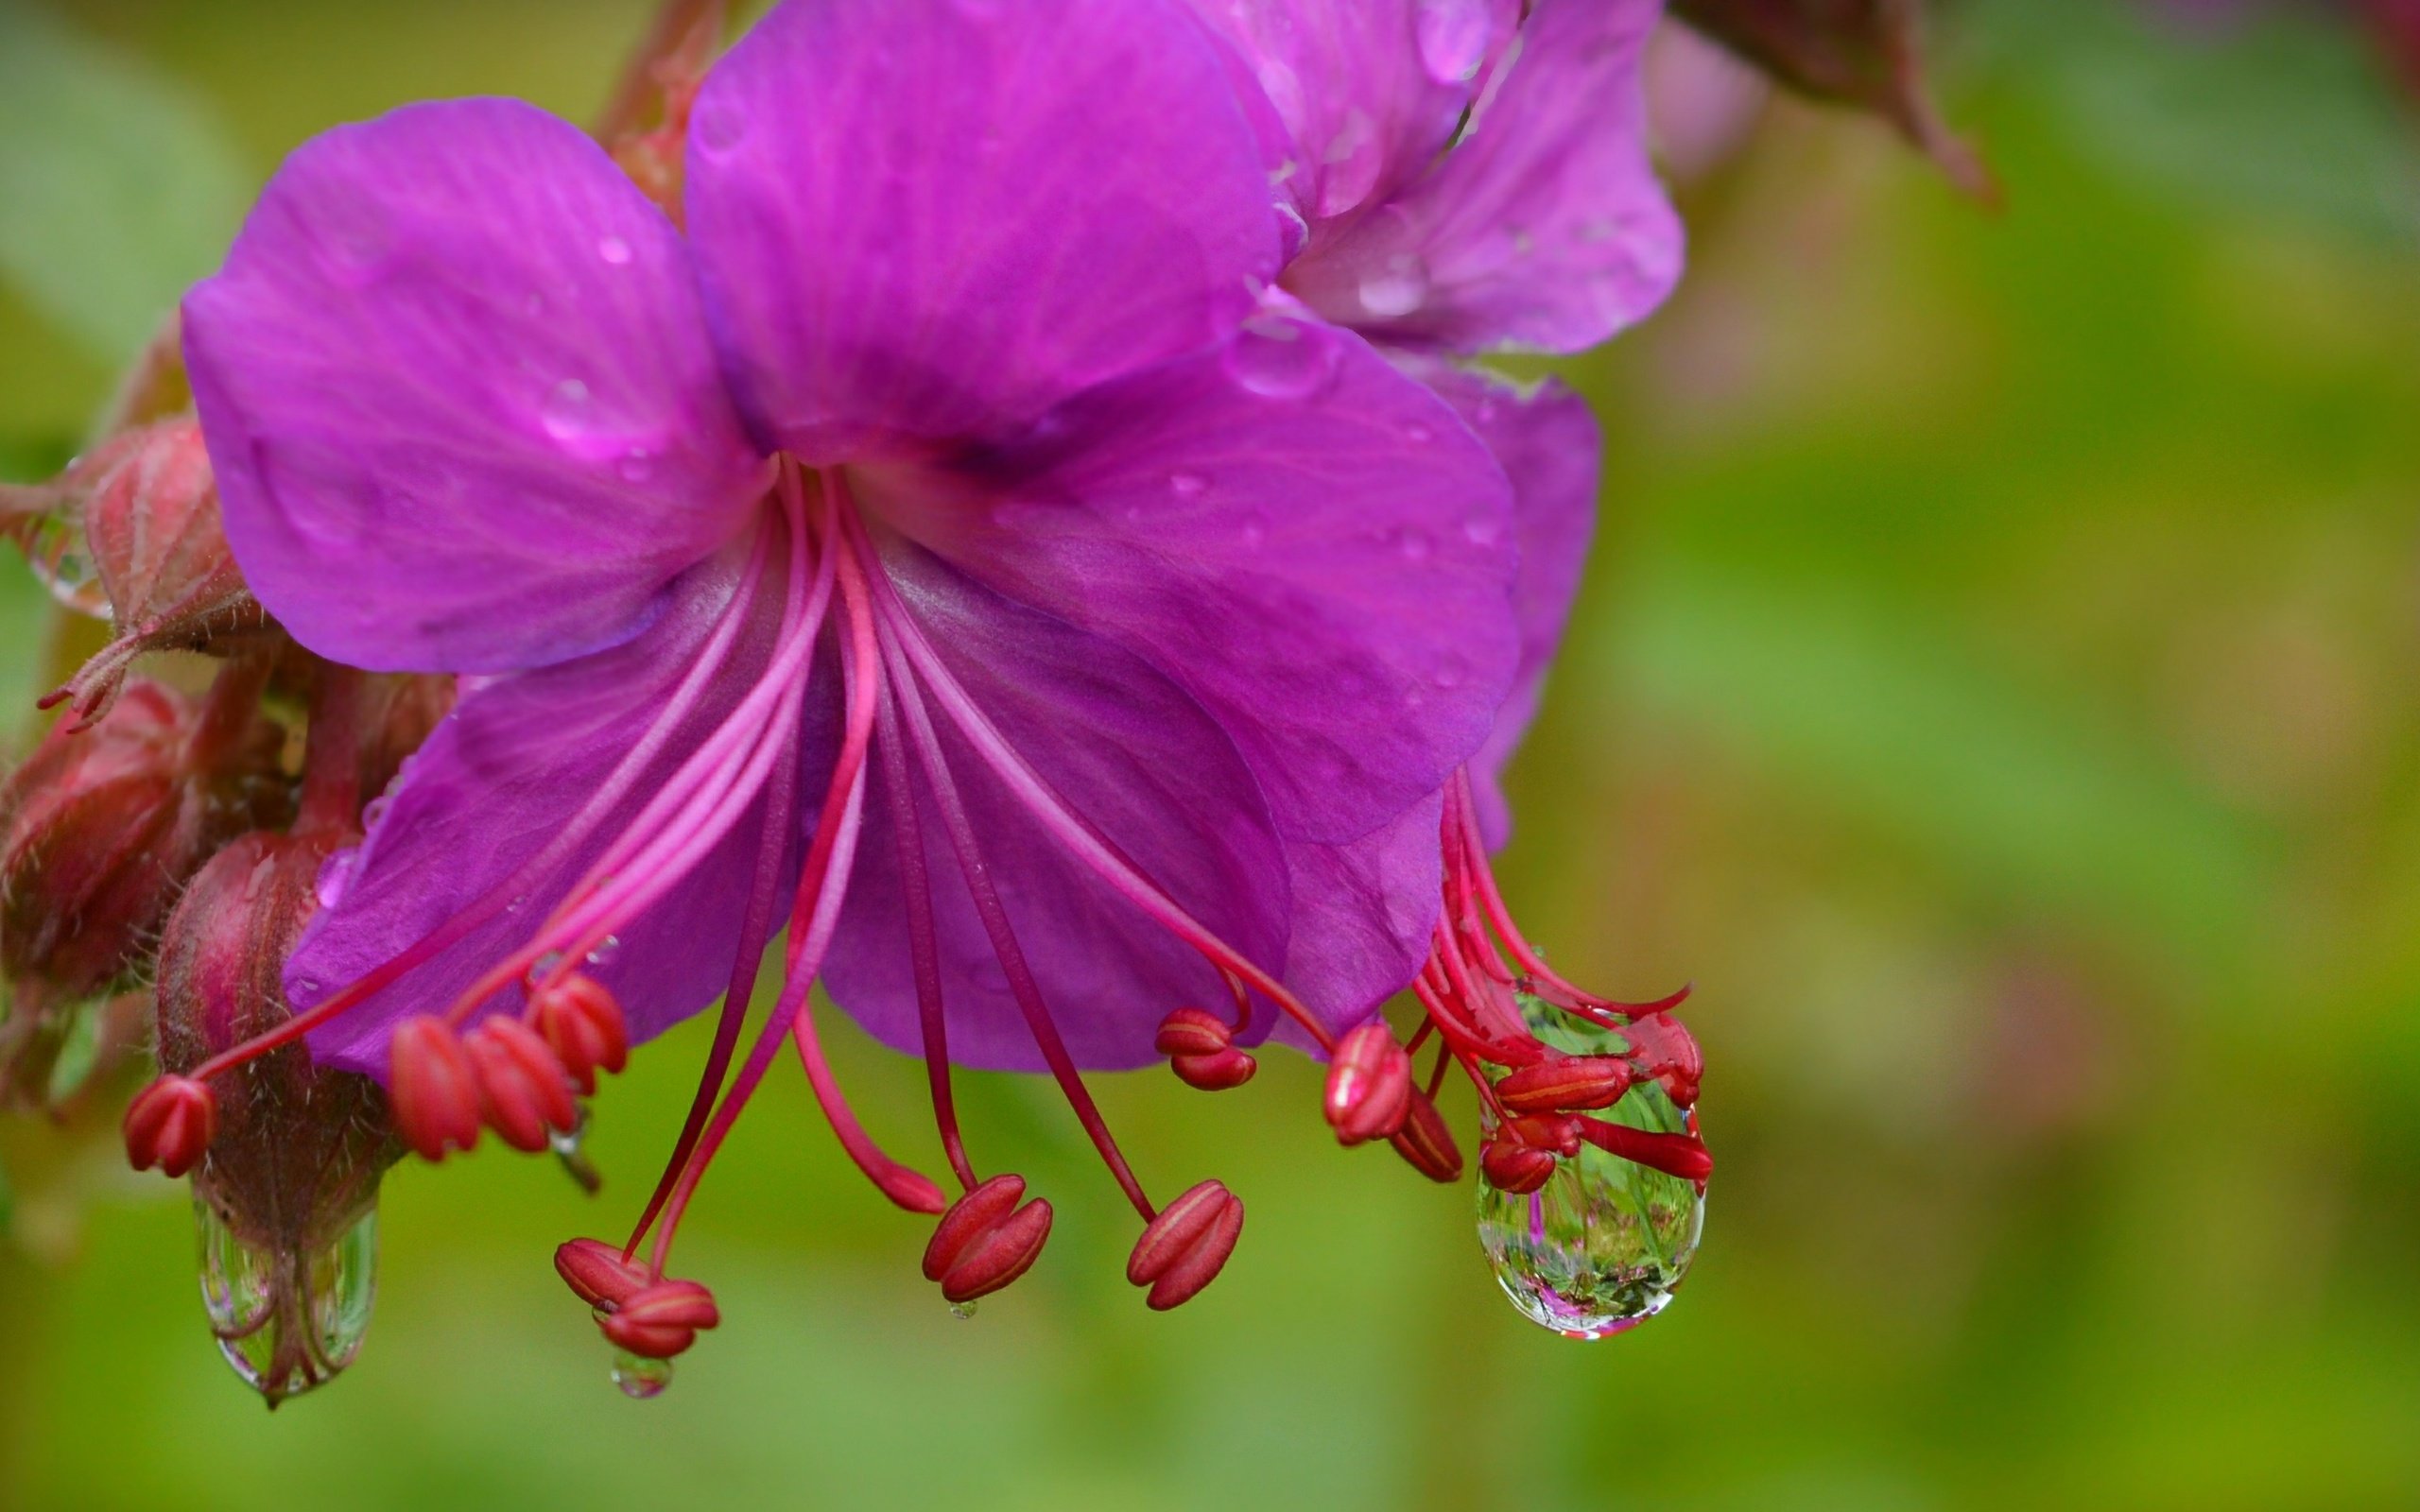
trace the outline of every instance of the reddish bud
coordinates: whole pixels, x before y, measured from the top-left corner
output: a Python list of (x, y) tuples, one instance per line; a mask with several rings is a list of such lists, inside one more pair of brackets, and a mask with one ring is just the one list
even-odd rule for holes
[(396, 1125), (407, 1144), (426, 1160), (441, 1160), (450, 1148), (472, 1149), (478, 1140), (483, 1114), (479, 1076), (462, 1042), (441, 1019), (424, 1015), (407, 1020), (391, 1035), (389, 1086)]
[(554, 1258), (555, 1267), (567, 1285), (592, 1309), (614, 1311), (649, 1282), (646, 1266), (625, 1258), (621, 1248), (592, 1238), (577, 1238), (559, 1246)]
[(216, 1100), (206, 1084), (192, 1078), (172, 1074), (158, 1078), (134, 1098), (124, 1118), (123, 1130), (130, 1161), (137, 1171), (157, 1166), (166, 1177), (181, 1177), (201, 1161), (216, 1132), (217, 1121)]
[(962, 1195), (939, 1223), (922, 1262), (925, 1279), (940, 1282), (945, 1297), (953, 1303), (968, 1301), (1007, 1286), (1030, 1268), (1046, 1244), (1053, 1215), (1050, 1205), (1040, 1198), (1017, 1208), (1026, 1189), (1022, 1177), (1004, 1175), (987, 1180)]
[(11, 978), (65, 999), (95, 997), (136, 974), (188, 878), (233, 835), (284, 819), (285, 786), (276, 768), (284, 735), (247, 707), (211, 718), (192, 700), (152, 682), (138, 680), (96, 726), (80, 733), (64, 723), (53, 727), (32, 755), (0, 785), (0, 968)]
[(1633, 1080), (1630, 1065), (1616, 1057), (1558, 1057), (1512, 1072), (1495, 1084), (1498, 1101), (1508, 1112), (1518, 1115), (1609, 1108), (1620, 1100)]
[(1145, 1228), (1131, 1254), (1126, 1275), (1131, 1284), (1151, 1287), (1146, 1302), (1155, 1310), (1168, 1310), (1193, 1297), (1219, 1275), (1237, 1242), (1244, 1216), (1243, 1204), (1218, 1180), (1204, 1180), (1170, 1202)]
[(1498, 1135), (1482, 1144), (1481, 1168), (1487, 1181), (1498, 1191), (1515, 1194), (1525, 1194), (1541, 1189), (1554, 1173), (1558, 1161), (1552, 1152)]
[(1392, 1137), (1402, 1125), (1413, 1093), (1410, 1059), (1384, 1021), (1373, 1020), (1345, 1035), (1334, 1051), (1325, 1090), (1324, 1111), (1340, 1143), (1349, 1146), (1378, 1137)]
[(614, 994), (594, 977), (575, 971), (547, 983), (534, 991), (532, 1008), (537, 1030), (582, 1094), (594, 1093), (597, 1070), (617, 1074), (627, 1063), (627, 1034), (624, 1015)]
[(719, 1313), (709, 1289), (695, 1280), (666, 1279), (646, 1285), (628, 1295), (598, 1324), (608, 1339), (621, 1349), (644, 1357), (666, 1359), (683, 1352), (694, 1345), (697, 1332), (718, 1326)]
[(1462, 1157), (1443, 1118), (1426, 1095), (1415, 1089), (1410, 1091), (1408, 1108), (1400, 1129), (1390, 1139), (1393, 1148), (1409, 1163), (1431, 1179), (1444, 1184), (1458, 1180), (1462, 1169)]
[(510, 1146), (533, 1154), (548, 1147), (550, 1130), (570, 1130), (579, 1119), (568, 1074), (555, 1054), (536, 1033), (515, 1019), (499, 1015), (485, 1021), (461, 1041), (477, 1079), (482, 1116)]

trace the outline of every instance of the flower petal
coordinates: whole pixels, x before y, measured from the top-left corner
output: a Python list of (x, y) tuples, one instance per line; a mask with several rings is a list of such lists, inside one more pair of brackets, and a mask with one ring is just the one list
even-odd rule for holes
[[(1323, 1022), (1339, 1032), (1359, 1022), (1416, 976), (1427, 957), (1432, 929), (1442, 908), (1441, 793), (1422, 801), (1395, 820), (1361, 839), (1339, 847), (1293, 843), (1287, 847), (1293, 904), (1284, 984)], [(1288, 1021), (1280, 1021), (1273, 1038), (1308, 1052), (1314, 1048), (1309, 1037)]]
[(578, 129), (517, 100), (485, 99), (422, 105), (322, 135), (297, 151), (272, 180), (220, 271), (185, 301), (184, 341), (234, 551), (257, 596), (307, 647), (337, 661), (377, 670), (498, 671), (574, 657), (627, 638), (659, 610), (663, 587), (726, 540), (758, 490), (761, 469), (718, 380), (685, 252), (670, 224)]
[(1384, 338), (1471, 352), (1503, 347), (1571, 352), (1594, 345), (1650, 314), (1669, 292), (1682, 267), (1682, 229), (1649, 159), (1640, 63), (1645, 42), (1662, 9), (1660, 0), (1540, 0), (1522, 28), (1518, 51), (1478, 106), (1469, 130), (1430, 174), (1384, 209), (1288, 267), (1285, 285), (1325, 315)]
[(1519, 669), (1486, 743), (1469, 763), (1484, 836), (1491, 846), (1500, 846), (1510, 836), (1511, 816), (1499, 784), (1500, 776), (1532, 717), (1582, 575), (1595, 518), (1602, 437), (1584, 399), (1552, 378), (1530, 391), (1491, 373), (1415, 358), (1404, 364), (1455, 408), (1492, 450), (1512, 480), (1520, 564), (1512, 592), (1520, 636)]
[(1512, 673), (1516, 645), (1509, 595), (1514, 562), (1505, 476), (1447, 406), (1347, 332), (1263, 316), (1230, 348), (1100, 387), (1052, 412), (1023, 438), (933, 467), (869, 470), (860, 497), (975, 577), (1138, 654), (1186, 690), (1236, 739), (1287, 839), (1334, 844), (1357, 839), (1422, 800), (1484, 739)]
[[(669, 610), (648, 631), (622, 645), (574, 662), (494, 679), (470, 689), (397, 780), (360, 850), (333, 862), (321, 884), (323, 902), (285, 971), (289, 1000), (305, 1008), (393, 958), (514, 875), (566, 827), (655, 722), (731, 604), (741, 576), (735, 548), (676, 583)], [(652, 768), (562, 863), (530, 879), (513, 906), (310, 1037), (315, 1057), (383, 1074), (389, 1036), (406, 1016), (443, 1011), (478, 974), (524, 945), (569, 888), (711, 729), (743, 698), (769, 654), (783, 595), (777, 584), (759, 588), (730, 660), (684, 718)], [(693, 873), (620, 938), (594, 973), (621, 1000), (633, 1043), (708, 1005), (723, 989), (734, 960), (764, 821), (745, 816)], [(801, 765), (829, 770), (828, 745)]]
[[(1076, 812), (1205, 925), (1268, 971), (1284, 959), (1288, 898), (1286, 864), (1253, 779), (1223, 730), (1181, 690), (1133, 656), (1047, 615), (1007, 601), (911, 543), (892, 538), (885, 564), (938, 655), (999, 732)], [(1128, 1068), (1159, 1058), (1152, 1043), (1161, 1018), (1183, 1004), (1221, 1008), (1226, 994), (1216, 971), (1076, 859), (1009, 791), (930, 696), (925, 700), (954, 779), (1025, 955), (1074, 1057), (1086, 1068)], [(908, 1054), (922, 1053), (919, 1016), (890, 791), (877, 764), (856, 868), (825, 974), (834, 1000), (879, 1040)], [(940, 815), (927, 796), (917, 810), (936, 918), (952, 1061), (964, 1066), (1033, 1070), (1044, 1064), (971, 900)], [(1269, 1032), (1267, 1006), (1247, 1040)]]
[(1212, 41), (1168, 0), (1068, 0), (1045, 8), (965, 4), (956, 0), (823, 0), (781, 6), (735, 48), (709, 78), (692, 119), (687, 182), (687, 220), (716, 319), (754, 421), (804, 459), (818, 463), (917, 450), (937, 439), (994, 433), (1099, 380), (1214, 342), (1248, 312), (1255, 284), (1273, 276), (1278, 246), (1256, 140)]

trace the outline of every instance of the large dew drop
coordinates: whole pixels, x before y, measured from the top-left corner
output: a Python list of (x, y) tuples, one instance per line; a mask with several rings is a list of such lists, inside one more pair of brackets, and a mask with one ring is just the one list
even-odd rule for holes
[[(1701, 1241), (1705, 1196), (1698, 1184), (1613, 1156), (1587, 1143), (1577, 1156), (1563, 1160), (1544, 1188), (1527, 1195), (1503, 1193), (1479, 1176), (1477, 1232), (1503, 1291), (1524, 1317), (1568, 1337), (1596, 1340), (1624, 1332), (1663, 1311), (1685, 1278)], [(1655, 1082), (1637, 1083), (1603, 1118), (1649, 1131), (1677, 1133), (1691, 1129), (1691, 1120)], [(1627, 1048), (1614, 1034), (1582, 1028), (1532, 1001), (1524, 1011), (1538, 1038), (1570, 1054), (1603, 1054)]]
[(60, 604), (86, 616), (108, 617), (112, 610), (83, 528), (80, 504), (68, 503), (31, 518), (6, 523), (0, 536), (15, 535), (31, 568)]
[(634, 1400), (648, 1400), (662, 1394), (673, 1377), (673, 1366), (671, 1361), (640, 1356), (625, 1350), (616, 1350), (610, 1379), (625, 1396)]
[(306, 1252), (257, 1246), (238, 1235), (207, 1200), (197, 1194), (195, 1208), (200, 1238), (202, 1296), (221, 1352), (238, 1376), (272, 1404), (320, 1385), (353, 1363), (368, 1329), (375, 1294), (376, 1212), (372, 1207), (327, 1246)]

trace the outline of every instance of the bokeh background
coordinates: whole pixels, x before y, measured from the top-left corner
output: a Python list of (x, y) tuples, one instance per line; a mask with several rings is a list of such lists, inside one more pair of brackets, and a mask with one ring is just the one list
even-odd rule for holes
[[(699, 1037), (651, 1049), (602, 1103), (593, 1147), (610, 1180), (591, 1202), (550, 1164), (494, 1153), (389, 1177), (378, 1321), (354, 1368), (272, 1417), (227, 1374), (205, 1334), (182, 1190), (124, 1171), (99, 1121), (0, 1134), (0, 1507), (890, 1504), (997, 1507), (2383, 1507), (2420, 1505), (2420, 128), (2387, 62), (2329, 8), (1967, 1), (1940, 34), (1946, 106), (2005, 182), (2005, 208), (1979, 209), (1873, 124), (1780, 100), (1680, 46), (1660, 62), (1657, 100), (1695, 244), (1684, 292), (1650, 324), (1568, 369), (1607, 429), (1603, 528), (1548, 707), (1512, 779), (1522, 822), (1504, 872), (1534, 931), (1580, 980), (1642, 997), (1691, 979), (1718, 1173), (1699, 1266), (1671, 1313), (1624, 1339), (1579, 1346), (1531, 1329), (1498, 1297), (1472, 1235), (1471, 1196), (1326, 1137), (1309, 1066), (1274, 1056), (1249, 1090), (1207, 1098), (1155, 1072), (1102, 1079), (1104, 1105), (1158, 1186), (1225, 1176), (1253, 1213), (1237, 1259), (1201, 1302), (1157, 1317), (1119, 1278), (1132, 1220), (1046, 1085), (977, 1078), (976, 1134), (1050, 1193), (1062, 1218), (1042, 1267), (959, 1323), (914, 1271), (925, 1230), (866, 1190), (794, 1084), (760, 1099), (684, 1235), (684, 1266), (714, 1280), (728, 1316), (651, 1404), (614, 1395), (602, 1345), (546, 1264), (556, 1240), (625, 1224), (679, 1116)], [(56, 469), (159, 312), (217, 258), (253, 187), (314, 130), (421, 96), (500, 91), (585, 115), (641, 26), (641, 1), (0, 0), (0, 477)], [(0, 710), (24, 742), (46, 633), (39, 592), (0, 570)], [(872, 1125), (908, 1143), (924, 1127), (918, 1071), (837, 1027), (842, 1069)]]

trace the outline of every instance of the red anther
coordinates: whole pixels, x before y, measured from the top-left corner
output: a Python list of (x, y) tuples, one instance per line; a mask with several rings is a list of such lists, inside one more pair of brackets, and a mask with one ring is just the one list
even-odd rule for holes
[(1686, 1180), (1702, 1182), (1709, 1177), (1713, 1164), (1711, 1156), (1700, 1138), (1693, 1134), (1652, 1132), (1584, 1116), (1579, 1120), (1583, 1138), (1610, 1154)]
[(1172, 1202), (1146, 1229), (1129, 1261), (1128, 1280), (1134, 1284), (1150, 1286), (1146, 1304), (1157, 1312), (1171, 1309), (1190, 1299), (1216, 1279), (1234, 1251), (1244, 1219), (1244, 1204), (1216, 1180), (1202, 1182)]
[(510, 1147), (533, 1154), (548, 1147), (550, 1130), (570, 1130), (579, 1117), (568, 1075), (553, 1051), (532, 1030), (516, 1020), (497, 1016), (483, 1022), (461, 1041), (476, 1074), (483, 1118)]
[(1441, 1183), (1457, 1181), (1462, 1170), (1462, 1158), (1449, 1129), (1434, 1104), (1416, 1089), (1410, 1092), (1408, 1109), (1400, 1128), (1390, 1140), (1396, 1151), (1421, 1173)]
[(1188, 1085), (1202, 1091), (1222, 1091), (1240, 1086), (1252, 1079), (1257, 1069), (1255, 1057), (1239, 1049), (1230, 1048), (1216, 1054), (1204, 1056), (1184, 1055), (1171, 1057), (1170, 1064), (1175, 1074)]
[(1392, 1137), (1402, 1126), (1413, 1090), (1411, 1061), (1384, 1021), (1373, 1020), (1345, 1035), (1334, 1051), (1325, 1091), (1324, 1112), (1342, 1144), (1353, 1145), (1378, 1137)]
[(1495, 1084), (1497, 1100), (1508, 1112), (1517, 1115), (1609, 1108), (1619, 1101), (1630, 1088), (1633, 1073), (1628, 1063), (1617, 1057), (1558, 1057), (1512, 1072)]
[(482, 1110), (478, 1075), (460, 1040), (441, 1019), (424, 1015), (406, 1021), (392, 1034), (389, 1093), (396, 1124), (406, 1143), (426, 1160), (441, 1160), (450, 1148), (472, 1149), (481, 1129)]
[(627, 1064), (627, 1033), (624, 1015), (614, 994), (595, 978), (576, 971), (547, 984), (534, 992), (532, 1005), (537, 1030), (562, 1063), (564, 1069), (584, 1095), (594, 1093), (597, 1070), (618, 1074)]
[(625, 1258), (620, 1247), (591, 1238), (577, 1238), (559, 1246), (554, 1258), (555, 1267), (567, 1285), (590, 1307), (602, 1311), (614, 1311), (650, 1281), (645, 1265)]
[(1522, 1195), (1538, 1190), (1552, 1177), (1558, 1162), (1553, 1152), (1499, 1135), (1484, 1143), (1481, 1153), (1481, 1168), (1488, 1182), (1501, 1192)]
[(124, 1117), (123, 1131), (130, 1161), (137, 1171), (157, 1166), (166, 1177), (183, 1177), (202, 1160), (217, 1127), (216, 1099), (205, 1083), (187, 1076), (169, 1074), (157, 1078), (133, 1100)]
[(695, 1280), (667, 1279), (642, 1287), (623, 1299), (614, 1311), (599, 1318), (599, 1326), (609, 1340), (634, 1354), (660, 1359), (675, 1357), (694, 1345), (697, 1332), (718, 1326), (719, 1313), (709, 1289)]
[(1674, 1103), (1684, 1108), (1693, 1106), (1698, 1096), (1704, 1065), (1703, 1051), (1685, 1026), (1667, 1013), (1657, 1013), (1635, 1018), (1618, 1031), (1633, 1046), (1628, 1057), (1639, 1074), (1657, 1079)]
[(1153, 1045), (1159, 1054), (1172, 1057), (1209, 1057), (1232, 1048), (1233, 1030), (1227, 1022), (1205, 1010), (1187, 1006), (1173, 1011), (1161, 1022)]
[(1503, 1137), (1564, 1157), (1578, 1155), (1582, 1143), (1579, 1118), (1575, 1116), (1527, 1116), (1510, 1119), (1498, 1127)]
[(1019, 1209), (1026, 1188), (1021, 1177), (1004, 1174), (979, 1184), (959, 1198), (939, 1223), (922, 1262), (925, 1278), (941, 1283), (946, 1299), (960, 1303), (1007, 1286), (1030, 1267), (1046, 1243), (1052, 1219), (1050, 1204), (1038, 1198)]

